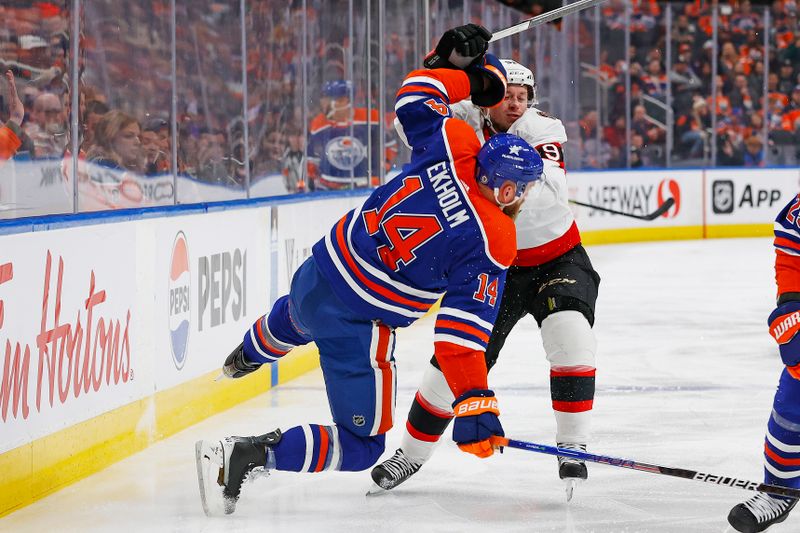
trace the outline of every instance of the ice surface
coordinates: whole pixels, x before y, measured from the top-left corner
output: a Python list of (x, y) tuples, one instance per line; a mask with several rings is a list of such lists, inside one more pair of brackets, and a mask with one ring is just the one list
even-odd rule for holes
[[(330, 416), (319, 370), (194, 426), (92, 476), (0, 520), (0, 531), (228, 532), (245, 531), (517, 532), (726, 532), (728, 510), (751, 492), (590, 463), (588, 481), (577, 488), (572, 502), (567, 504), (554, 457), (512, 449), (483, 461), (463, 454), (447, 438), (434, 456), (411, 481), (382, 496), (364, 497), (371, 482), (368, 472), (312, 474), (277, 473), (245, 485), (236, 513), (226, 518), (205, 518), (200, 505), (194, 462), (194, 443), (197, 439), (260, 433), (301, 423), (330, 423)], [(773, 255), (770, 238), (633, 244), (592, 247), (588, 250), (602, 278), (595, 325), (599, 346), (593, 441), (591, 452), (761, 481), (764, 432), (781, 364), (765, 323), (774, 304)], [(548, 367), (534, 320), (525, 318), (513, 332), (489, 381), (498, 393), (504, 428), (509, 437), (554, 445), (555, 425), (549, 400)], [(432, 321), (428, 319), (400, 333), (397, 345), (398, 393), (395, 428), (389, 434), (386, 457), (394, 453), (417, 382), (431, 354)], [(800, 511), (769, 532), (800, 531)]]

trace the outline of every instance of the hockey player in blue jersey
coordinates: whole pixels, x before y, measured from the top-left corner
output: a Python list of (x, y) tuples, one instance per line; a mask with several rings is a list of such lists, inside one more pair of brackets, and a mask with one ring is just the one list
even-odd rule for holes
[[(385, 153), (380, 155), (380, 137), (383, 133), (383, 122), (377, 109), (368, 110), (362, 107), (352, 107), (353, 84), (347, 80), (330, 80), (323, 85), (321, 103), (323, 111), (312, 119), (309, 127), (307, 151), (308, 175), (313, 190), (331, 190), (366, 187), (377, 184), (379, 173), (378, 165), (383, 164), (384, 159), (390, 163), (397, 155), (396, 142), (388, 137), (384, 143)], [(370, 157), (368, 146), (371, 146), (371, 159), (374, 168), (369, 168)]]
[(195, 449), (203, 508), (208, 515), (234, 512), (244, 477), (254, 469), (317, 472), (326, 470), (359, 471), (372, 467), (384, 451), (386, 433), (393, 425), (396, 380), (393, 353), (396, 328), (410, 325), (442, 297), (435, 325), (434, 352), (455, 399), (453, 439), (463, 451), (485, 458), (493, 454), (490, 436), (503, 435), (496, 398), (488, 386), (484, 352), (497, 312), (507, 269), (517, 253), (514, 223), (502, 210), (519, 206), (529, 186), (539, 179), (544, 163), (531, 145), (512, 134), (498, 135), (482, 146), (470, 125), (453, 117), (449, 105), (471, 96), (479, 105), (492, 106), (504, 99), (507, 81), (504, 68), (496, 57), (485, 53), (491, 34), (481, 26), (466, 25), (447, 33), (449, 52), (438, 65), (449, 67), (410, 72), (396, 96), (395, 112), (402, 132), (412, 149), (411, 161), (396, 178), (375, 190), (361, 206), (347, 213), (313, 248), (312, 255), (294, 274), (289, 295), (280, 298), (270, 312), (255, 323), (222, 366), (228, 377), (240, 377), (282, 357), (296, 346), (316, 341), (334, 425), (307, 424), (252, 437), (231, 437), (218, 441), (198, 441)]
[[(770, 333), (778, 344), (781, 358), (785, 366), (782, 372), (774, 398), (773, 409), (768, 422), (764, 451), (765, 483), (796, 488), (800, 488), (800, 334), (800, 229), (800, 193), (781, 210), (774, 223), (775, 271), (777, 287), (777, 306), (768, 319)], [(797, 499), (790, 499), (759, 492), (748, 500), (733, 507), (728, 516), (729, 523), (738, 531), (746, 533), (757, 533), (765, 530), (775, 523), (784, 521), (797, 503)]]

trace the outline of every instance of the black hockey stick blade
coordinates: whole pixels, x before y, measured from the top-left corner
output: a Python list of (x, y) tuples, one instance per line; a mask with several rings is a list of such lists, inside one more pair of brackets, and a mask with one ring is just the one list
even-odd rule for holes
[(501, 437), (490, 437), (492, 445), (500, 448), (504, 447), (515, 448), (550, 455), (575, 458), (577, 459), (645, 472), (676, 477), (742, 489), (798, 499), (800, 495), (800, 489), (766, 484), (753, 481), (744, 480), (726, 476), (710, 474), (687, 469), (670, 467), (620, 458), (567, 449)]
[(643, 215), (639, 215), (620, 211), (604, 207), (586, 203), (571, 199), (569, 199), (569, 202), (574, 204), (592, 209), (641, 220), (650, 221), (654, 220), (666, 213), (675, 203), (675, 199), (670, 197), (666, 200), (653, 212)]

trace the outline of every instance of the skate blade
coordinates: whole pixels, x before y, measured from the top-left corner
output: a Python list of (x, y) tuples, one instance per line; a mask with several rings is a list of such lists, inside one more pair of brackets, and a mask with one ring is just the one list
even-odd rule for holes
[(585, 480), (574, 478), (569, 479), (565, 479), (565, 490), (567, 503), (571, 501), (573, 497), (574, 490), (580, 483)]
[(206, 516), (220, 516), (226, 514), (223, 495), (222, 488), (217, 482), (220, 469), (222, 466), (222, 460), (216, 447), (209, 441), (197, 441), (195, 445), (197, 473), (202, 506)]
[(374, 496), (379, 496), (388, 493), (389, 491), (381, 487), (373, 482), (367, 491), (365, 496), (369, 497)]

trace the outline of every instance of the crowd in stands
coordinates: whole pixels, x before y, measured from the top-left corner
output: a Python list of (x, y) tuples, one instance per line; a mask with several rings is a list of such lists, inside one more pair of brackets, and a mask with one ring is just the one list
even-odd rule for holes
[[(419, 31), (418, 21), (395, 16), (381, 52), (364, 34), (363, 14), (355, 12), (354, 24), (348, 24), (347, 2), (248, 0), (244, 20), (237, 4), (203, 0), (176, 3), (175, 65), (172, 61), (171, 1), (165, 0), (134, 0), (84, 3), (81, 21), (78, 94), (79, 151), (81, 159), (146, 175), (180, 173), (204, 182), (242, 188), (249, 173), (251, 180), (263, 175), (282, 174), (290, 191), (314, 189), (304, 181), (306, 138), (311, 118), (321, 112), (320, 89), (327, 80), (352, 79), (354, 106), (378, 107), (376, 56), (385, 59), (386, 132), (390, 136), (393, 96), (402, 75), (419, 63), (409, 37)], [(800, 134), (800, 38), (795, 0), (777, 0), (770, 6), (769, 57), (764, 58), (764, 8), (745, 1), (720, 2), (716, 74), (712, 70), (713, 47), (710, 2), (672, 3), (672, 65), (666, 65), (665, 4), (649, 0), (632, 0), (630, 58), (624, 58), (624, 0), (610, 0), (602, 7), (600, 64), (584, 72), (602, 86), (607, 109), (597, 110), (593, 98), (581, 101), (578, 119), (567, 125), (581, 158), (569, 161), (572, 167), (614, 168), (664, 166), (666, 159), (666, 115), (660, 115), (649, 99), (664, 101), (670, 86), (674, 119), (672, 163), (710, 162), (713, 106), (716, 102), (717, 165), (756, 166), (797, 163)], [(18, 158), (46, 159), (67, 157), (71, 151), (72, 84), (70, 2), (7, 0), (0, 5), (0, 69), (14, 71), (26, 112)], [(581, 63), (594, 64), (592, 12), (581, 14), (579, 40)], [(174, 114), (177, 127), (177, 168), (173, 168), (171, 121)], [(626, 100), (631, 98), (630, 144), (626, 137)], [(532, 66), (539, 81), (559, 74)], [(631, 73), (630, 95), (626, 94), (625, 68)], [(245, 62), (247, 75), (246, 102), (241, 64)], [(509, 10), (498, 2), (481, 9)], [(764, 103), (764, 75), (767, 71), (767, 107)], [(717, 95), (712, 99), (712, 77), (716, 75)], [(442, 0), (450, 9), (464, 5)], [(245, 151), (245, 122), (250, 144)], [(242, 49), (242, 30), (245, 34), (246, 54)], [(519, 40), (533, 47), (534, 39)], [(770, 135), (763, 138), (765, 121)], [(366, 91), (370, 74), (372, 91)]]

